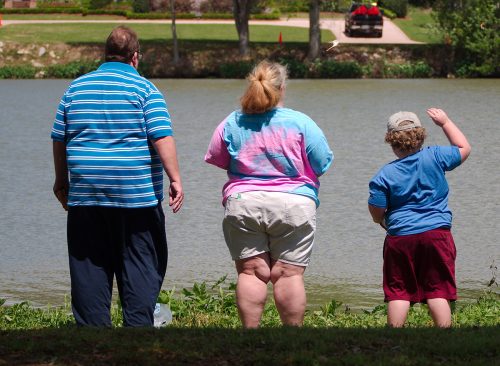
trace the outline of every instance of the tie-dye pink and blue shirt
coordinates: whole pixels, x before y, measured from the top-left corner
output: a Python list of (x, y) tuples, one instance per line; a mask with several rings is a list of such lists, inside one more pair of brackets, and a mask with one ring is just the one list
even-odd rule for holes
[(231, 194), (249, 191), (274, 191), (290, 193), (308, 196), (319, 205), (318, 193), (320, 184), (318, 178), (327, 171), (333, 161), (333, 154), (322, 131), (313, 120), (304, 114), (288, 108), (276, 108), (261, 114), (245, 114), (240, 111), (233, 112), (218, 126), (213, 135), (205, 157), (206, 162), (227, 170), (229, 179), (223, 187), (223, 204)]

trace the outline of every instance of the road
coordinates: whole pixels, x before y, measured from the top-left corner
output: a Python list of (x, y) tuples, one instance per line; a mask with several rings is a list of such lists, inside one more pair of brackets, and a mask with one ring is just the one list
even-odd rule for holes
[[(331, 30), (340, 43), (351, 44), (419, 44), (420, 42), (410, 40), (403, 31), (395, 24), (390, 20), (384, 17), (383, 35), (381, 38), (347, 37), (344, 33), (344, 19), (322, 19), (320, 23), (322, 29)], [(70, 23), (118, 23), (122, 24), (145, 23), (170, 23), (170, 20), (3, 20), (1, 25), (6, 26), (13, 24), (47, 24)], [(251, 20), (249, 24), (261, 24), (278, 26), (301, 27), (309, 28), (309, 20), (305, 18), (289, 18), (291, 19), (271, 20)], [(233, 20), (195, 20), (177, 19), (176, 24), (205, 24), (209, 23), (216, 24), (234, 24)]]

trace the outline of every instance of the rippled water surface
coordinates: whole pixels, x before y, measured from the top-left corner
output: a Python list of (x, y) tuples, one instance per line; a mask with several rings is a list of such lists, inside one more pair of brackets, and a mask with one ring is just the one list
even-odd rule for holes
[[(499, 201), (500, 194), (498, 161), (500, 157), (500, 82), (495, 80), (291, 80), (287, 92), (286, 105), (310, 115), (324, 131), (334, 151), (335, 163), (321, 181), (317, 236), (313, 256), (305, 277), (310, 305), (315, 307), (334, 299), (355, 308), (367, 308), (382, 302), (381, 278), (383, 230), (372, 223), (366, 207), (368, 181), (384, 163), (394, 159), (389, 146), (383, 143), (387, 116), (399, 110), (409, 110), (418, 113), (429, 133), (428, 144), (448, 144), (442, 132), (424, 114), (427, 107), (436, 106), (445, 109), (466, 134), (474, 150), (466, 164), (447, 174), (451, 189), (450, 205), (454, 214), (454, 234), (458, 252), (457, 278), (460, 296), (465, 299), (480, 295), (493, 275), (489, 265), (500, 260), (498, 239)], [(27, 300), (39, 305), (63, 303), (70, 291), (65, 232), (65, 214), (52, 195), (53, 171), (50, 131), (58, 102), (68, 84), (69, 80), (0, 80), (0, 203), (0, 296), (10, 303)], [(243, 80), (154, 80), (155, 84), (165, 93), (173, 119), (186, 196), (185, 206), (179, 214), (166, 213), (170, 260), (164, 285), (165, 289), (186, 287), (201, 281), (213, 282), (227, 274), (229, 281), (235, 281), (235, 272), (222, 237), (220, 192), (225, 179), (225, 172), (203, 162), (203, 157), (212, 132), (221, 120), (236, 107), (245, 85)]]

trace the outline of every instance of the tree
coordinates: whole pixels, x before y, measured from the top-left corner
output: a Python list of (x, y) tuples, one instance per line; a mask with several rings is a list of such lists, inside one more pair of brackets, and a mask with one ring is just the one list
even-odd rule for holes
[(173, 42), (173, 65), (177, 65), (179, 61), (179, 55), (178, 42), (176, 30), (176, 15), (175, 4), (175, 0), (170, 0), (170, 6), (172, 22), (171, 25), (172, 34)]
[(499, 0), (437, 0), (434, 7), (439, 28), (443, 31), (445, 43), (451, 45), (455, 53), (454, 57), (457, 73), (461, 76), (500, 76), (500, 40), (498, 19), (500, 15)]
[(235, 22), (236, 28), (238, 33), (239, 43), (239, 49), (240, 55), (244, 56), (248, 54), (249, 36), (249, 23), (250, 11), (253, 4), (256, 0), (233, 0), (233, 11)]
[(310, 21), (309, 34), (309, 43), (308, 60), (314, 60), (319, 56), (320, 52), (321, 40), (320, 17), (320, 6), (321, 0), (310, 0), (309, 9), (309, 17)]

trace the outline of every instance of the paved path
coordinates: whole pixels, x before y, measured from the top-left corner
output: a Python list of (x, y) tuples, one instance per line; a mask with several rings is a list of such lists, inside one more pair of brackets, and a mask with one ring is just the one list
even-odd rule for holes
[[(420, 43), (409, 39), (403, 31), (387, 18), (384, 18), (383, 34), (382, 38), (348, 37), (344, 34), (344, 19), (321, 19), (321, 28), (331, 30), (340, 43), (383, 44), (415, 44)], [(111, 20), (3, 20), (2, 25), (6, 26), (12, 24), (49, 24), (72, 23), (119, 23), (123, 24), (138, 23), (149, 23), (156, 24), (170, 23), (170, 20)], [(252, 20), (249, 24), (261, 24), (278, 26), (301, 27), (309, 28), (309, 20), (305, 18), (289, 18), (291, 19), (273, 20)], [(234, 24), (234, 20), (194, 20), (178, 19), (176, 24)]]

